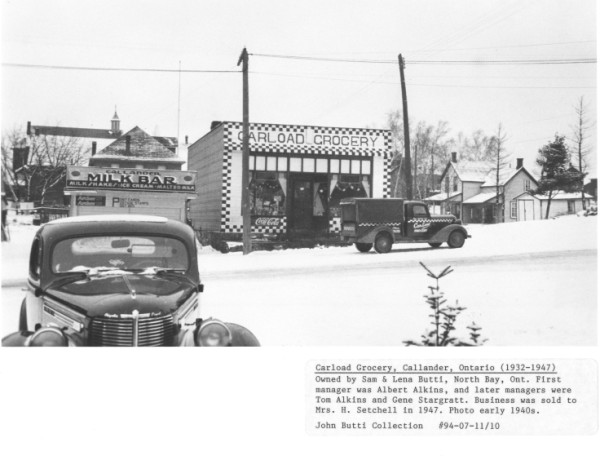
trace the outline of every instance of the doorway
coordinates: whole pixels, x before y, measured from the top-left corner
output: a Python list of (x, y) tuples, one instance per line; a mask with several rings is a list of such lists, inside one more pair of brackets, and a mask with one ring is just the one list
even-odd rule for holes
[(306, 237), (314, 237), (320, 235), (326, 235), (328, 231), (328, 216), (329, 212), (328, 208), (329, 186), (326, 174), (292, 174), (290, 177), (290, 188), (288, 196), (290, 196), (288, 214), (289, 218), (288, 227), (289, 236), (293, 238)]

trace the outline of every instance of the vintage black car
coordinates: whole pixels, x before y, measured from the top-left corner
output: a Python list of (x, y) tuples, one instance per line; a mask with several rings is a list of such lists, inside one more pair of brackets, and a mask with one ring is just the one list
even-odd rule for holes
[(362, 252), (369, 252), (374, 246), (376, 253), (388, 253), (394, 243), (426, 243), (435, 248), (440, 247), (445, 242), (452, 248), (459, 248), (463, 246), (466, 239), (470, 238), (461, 221), (451, 214), (437, 216), (431, 215), (426, 204), (420, 201), (409, 201), (402, 199), (349, 198), (341, 202), (341, 238), (343, 242), (354, 243), (357, 249)]
[(258, 340), (249, 330), (240, 325), (199, 317), (199, 297), (203, 289), (198, 268), (197, 240), (191, 227), (179, 222), (152, 216), (120, 215), (60, 218), (42, 226), (33, 240), (30, 256), (26, 296), (21, 306), (18, 331), (2, 339), (2, 346), (259, 346)]

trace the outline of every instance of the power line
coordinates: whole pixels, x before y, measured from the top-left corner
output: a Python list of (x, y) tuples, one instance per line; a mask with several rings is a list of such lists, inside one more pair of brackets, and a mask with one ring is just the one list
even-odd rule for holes
[(576, 44), (591, 43), (596, 43), (596, 40), (585, 40), (581, 41), (556, 42), (548, 43), (523, 44), (515, 45), (504, 45), (494, 46), (478, 47), (460, 48), (456, 48), (436, 49), (435, 52), (448, 51), (467, 51), (472, 50), (499, 49), (516, 48), (539, 47), (549, 46), (564, 45)]
[(411, 64), (441, 64), (464, 65), (546, 65), (569, 64), (588, 64), (597, 62), (596, 58), (574, 58), (572, 59), (541, 59), (537, 60), (533, 59), (513, 60), (423, 60), (407, 61)]
[[(486, 60), (482, 59), (474, 60), (407, 60), (406, 64), (439, 64), (462, 65), (541, 65), (564, 64), (580, 64), (597, 63), (596, 58), (564, 58), (562, 59), (527, 59), (505, 60)], [(252, 56), (281, 59), (316, 61), (329, 62), (362, 63), (377, 64), (396, 64), (396, 61), (392, 60), (349, 59), (345, 58), (333, 58), (309, 56), (285, 55), (265, 54), (253, 53)]]
[(153, 68), (135, 68), (113, 67), (102, 67), (70, 66), (48, 65), (35, 64), (13, 63), (2, 63), (3, 67), (35, 68), (42, 69), (67, 70), (101, 71), (116, 71), (139, 72), (155, 72), (178, 73), (241, 73), (236, 70), (216, 70), (194, 69), (175, 69)]
[[(503, 86), (483, 85), (474, 85), (440, 84), (414, 83), (414, 79), (410, 78), (409, 81), (411, 87), (420, 87), (465, 88), (490, 89), (593, 89), (597, 86), (530, 86), (532, 85), (520, 86), (507, 85)], [(394, 81), (378, 80), (371, 80), (344, 78), (338, 78), (300, 75), (252, 71), (251, 74), (281, 77), (319, 80), (332, 81), (336, 81), (372, 84), (376, 84), (398, 86), (398, 82)]]

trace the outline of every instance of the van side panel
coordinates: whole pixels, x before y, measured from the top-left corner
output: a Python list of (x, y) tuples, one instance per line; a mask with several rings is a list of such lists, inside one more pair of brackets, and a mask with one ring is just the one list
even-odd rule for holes
[(369, 200), (356, 200), (357, 206), (357, 222), (364, 223), (378, 223), (392, 225), (390, 224), (400, 225), (403, 221), (403, 206), (404, 200), (390, 199), (383, 199), (379, 200), (375, 199)]

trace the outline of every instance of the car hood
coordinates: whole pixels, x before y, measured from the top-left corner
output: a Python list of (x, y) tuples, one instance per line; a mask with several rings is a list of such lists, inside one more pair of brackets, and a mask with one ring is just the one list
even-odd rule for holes
[(170, 275), (148, 275), (132, 274), (130, 275), (117, 275), (105, 276), (69, 282), (47, 289), (47, 295), (71, 306), (91, 317), (107, 314), (131, 314), (135, 309), (140, 313), (156, 313), (165, 314), (172, 313), (184, 303), (197, 288), (190, 280), (182, 276)]

